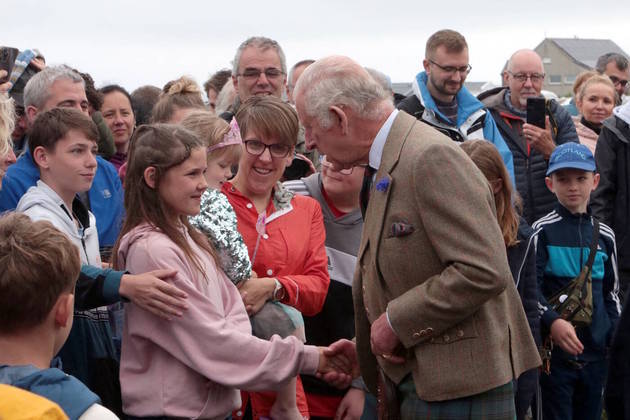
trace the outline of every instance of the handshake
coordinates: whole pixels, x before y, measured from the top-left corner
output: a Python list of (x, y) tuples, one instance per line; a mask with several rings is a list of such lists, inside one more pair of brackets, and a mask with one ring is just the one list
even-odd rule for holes
[(350, 386), (353, 379), (359, 376), (359, 368), (356, 350), (356, 343), (345, 339), (341, 339), (332, 344), (328, 347), (319, 347), (319, 363), (316, 377), (317, 377), (340, 389), (344, 389)]

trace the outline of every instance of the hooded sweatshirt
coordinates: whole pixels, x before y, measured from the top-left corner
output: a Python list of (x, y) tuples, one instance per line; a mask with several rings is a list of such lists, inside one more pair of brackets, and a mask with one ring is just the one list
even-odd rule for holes
[(132, 273), (136, 273), (165, 268), (174, 268), (178, 274), (170, 281), (188, 295), (188, 309), (184, 316), (167, 321), (137, 307), (132, 303), (126, 304), (120, 373), (124, 413), (135, 416), (165, 416), (172, 417), (224, 419), (230, 412), (240, 406), (239, 388), (250, 390), (264, 390), (277, 389), (299, 373), (316, 373), (319, 355), (316, 347), (306, 346), (294, 336), (281, 339), (275, 335), (269, 342), (252, 336), (250, 322), (238, 290), (221, 270), (217, 268), (214, 259), (198, 246), (182, 226), (182, 233), (204, 271), (199, 272), (180, 248), (160, 230), (143, 223), (122, 236), (117, 257), (123, 267)]
[[(80, 251), (81, 263), (100, 267), (101, 262), (99, 250), (99, 242), (94, 215), (86, 209), (78, 198), (74, 198), (72, 209), (69, 209), (59, 195), (42, 180), (38, 180), (36, 186), (29, 188), (17, 204), (16, 211), (26, 213), (33, 221), (45, 220), (51, 222), (56, 228), (64, 233)], [(77, 227), (74, 221), (73, 213), (81, 226)]]
[[(98, 390), (100, 399), (109, 407), (119, 407), (120, 397), (117, 391), (118, 385), (118, 363), (112, 337), (108, 313), (106, 307), (83, 311), (74, 310), (74, 320), (71, 331), (66, 342), (59, 353), (65, 372), (76, 377), (92, 389)], [(69, 209), (57, 193), (42, 181), (38, 180), (36, 186), (30, 188), (18, 203), (16, 210), (26, 214), (34, 221), (47, 220), (67, 236), (78, 249), (83, 264), (100, 268), (101, 264), (98, 236), (94, 217), (76, 196), (73, 202), (73, 208)], [(73, 214), (79, 222), (80, 228), (74, 223)], [(77, 289), (82, 290), (83, 285), (79, 285)]]
[(493, 143), (499, 152), (507, 168), (512, 180), (514, 181), (514, 170), (512, 153), (506, 144), (492, 117), (483, 104), (463, 86), (455, 96), (457, 103), (457, 119), (454, 125), (439, 109), (427, 86), (428, 75), (424, 71), (417, 74), (412, 84), (413, 94), (399, 103), (397, 108), (406, 112), (420, 120), (424, 121), (452, 139), (459, 142), (474, 139), (484, 139)]
[(46, 398), (58, 404), (71, 420), (78, 419), (86, 420), (90, 418), (107, 420), (117, 418), (114, 414), (98, 405), (99, 399), (97, 395), (92, 392), (80, 381), (56, 368), (40, 369), (32, 365), (9, 366), (0, 364), (0, 383), (15, 386)]

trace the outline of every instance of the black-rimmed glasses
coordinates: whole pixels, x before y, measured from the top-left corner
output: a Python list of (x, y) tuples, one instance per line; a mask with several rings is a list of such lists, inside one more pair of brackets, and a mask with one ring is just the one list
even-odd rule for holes
[(620, 78), (611, 75), (607, 77), (609, 77), (613, 84), (614, 86), (619, 85), (623, 88), (626, 88), (629, 82), (629, 80), (618, 79)]
[(430, 63), (436, 66), (446, 73), (453, 74), (458, 71), (461, 74), (467, 75), (471, 70), (472, 66), (469, 64), (465, 66), (458, 67), (452, 66), (443, 66), (439, 64), (434, 61), (429, 59)]
[(287, 156), (291, 150), (291, 147), (285, 144), (279, 143), (268, 145), (259, 140), (247, 140), (242, 142), (243, 143), (247, 152), (252, 155), (256, 156), (260, 156), (264, 153), (265, 149), (269, 149), (270, 155), (275, 158), (283, 158)]

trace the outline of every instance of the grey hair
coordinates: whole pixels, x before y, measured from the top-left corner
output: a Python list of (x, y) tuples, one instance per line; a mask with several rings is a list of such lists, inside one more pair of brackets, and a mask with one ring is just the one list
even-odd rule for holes
[(597, 60), (596, 65), (596, 71), (602, 75), (605, 71), (606, 67), (609, 63), (614, 61), (617, 68), (622, 71), (626, 70), (628, 68), (629, 64), (628, 58), (621, 54), (612, 52), (601, 55)]
[(392, 92), (392, 85), (391, 78), (385, 74), (373, 68), (365, 67), (365, 69), (375, 81), (381, 85), (387, 92)]
[(217, 95), (215, 106), (215, 111), (217, 116), (224, 112), (229, 111), (235, 100), (238, 97), (235, 90), (232, 79), (229, 79)]
[(233, 62), (232, 76), (236, 76), (238, 73), (241, 57), (244, 50), (248, 47), (254, 47), (264, 51), (271, 48), (275, 50), (279, 57), (281, 62), (281, 69), (283, 73), (287, 72), (285, 55), (278, 42), (269, 38), (260, 36), (257, 36), (249, 38), (242, 43), (241, 43), (236, 52)]
[(392, 96), (361, 67), (353, 61), (345, 57), (331, 56), (317, 61), (305, 69), (298, 81), (295, 90), (295, 95), (303, 95), (303, 101), (307, 115), (314, 117), (322, 128), (327, 129), (332, 126), (333, 120), (328, 108), (333, 105), (349, 107), (361, 118), (372, 120), (380, 116), (384, 102), (392, 105)]
[(298, 62), (293, 65), (289, 72), (287, 81), (290, 86), (294, 86), (294, 82), (293, 77), (295, 71), (298, 67), (311, 65), (316, 61), (312, 59), (305, 59)]
[(24, 107), (32, 106), (41, 109), (50, 96), (50, 87), (58, 80), (69, 80), (75, 83), (80, 83), (85, 88), (85, 84), (83, 78), (75, 71), (66, 65), (55, 66), (47, 67), (32, 77), (27, 83), (24, 89)]
[(14, 101), (5, 92), (0, 95), (0, 158), (4, 158), (12, 147), (11, 135), (14, 129), (15, 123), (15, 118)]

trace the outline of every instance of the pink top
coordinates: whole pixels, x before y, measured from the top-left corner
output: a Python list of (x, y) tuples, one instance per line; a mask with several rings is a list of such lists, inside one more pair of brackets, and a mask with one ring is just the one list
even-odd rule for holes
[(593, 154), (594, 156), (595, 152), (596, 145), (599, 135), (590, 128), (582, 124), (579, 117), (574, 117), (574, 122), (579, 139), (579, 143), (586, 145)]
[(123, 236), (118, 254), (120, 265), (133, 274), (164, 268), (174, 268), (179, 272), (171, 282), (188, 294), (188, 309), (182, 317), (167, 322), (129, 303), (125, 304), (125, 315), (120, 373), (124, 413), (135, 416), (167, 416), (174, 417), (223, 419), (233, 410), (240, 406), (240, 395), (236, 388), (251, 390), (270, 390), (277, 389), (299, 373), (315, 374), (319, 360), (318, 348), (306, 346), (293, 336), (282, 339), (275, 335), (269, 342), (252, 336), (250, 322), (238, 290), (215, 264), (214, 260), (195, 244), (186, 231), (185, 235), (204, 268), (205, 276), (198, 272), (181, 251), (166, 235), (144, 223)]

